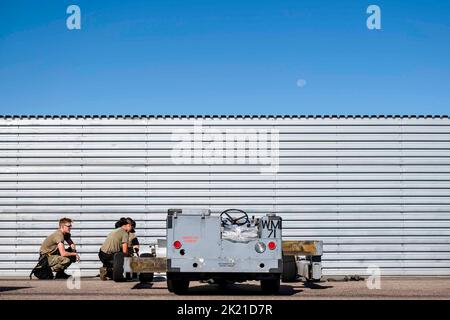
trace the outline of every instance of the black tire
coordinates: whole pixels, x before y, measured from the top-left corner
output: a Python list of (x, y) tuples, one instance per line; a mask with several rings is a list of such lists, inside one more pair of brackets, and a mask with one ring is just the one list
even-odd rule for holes
[(296, 281), (297, 277), (297, 267), (295, 259), (295, 256), (284, 256), (283, 254), (283, 266), (282, 281), (285, 282), (292, 282)]
[(114, 254), (113, 267), (113, 277), (112, 277), (115, 282), (122, 282), (125, 280), (124, 275), (124, 254), (121, 252)]
[(154, 275), (153, 273), (139, 273), (139, 282), (144, 283), (148, 283), (153, 281)]
[(168, 291), (176, 294), (179, 295), (187, 293), (189, 285), (189, 280), (177, 279), (168, 279), (167, 282)]
[[(145, 283), (152, 282), (154, 277), (154, 273), (139, 273), (139, 280), (141, 283)], [(141, 257), (151, 257), (153, 256), (149, 253), (144, 253), (139, 256)]]
[(172, 280), (167, 280), (167, 288), (169, 292), (173, 293), (174, 291), (173, 292), (173, 287)]
[(278, 294), (280, 289), (280, 280), (279, 278), (277, 279), (271, 279), (261, 280), (261, 288), (263, 293), (265, 294), (269, 294), (273, 295), (274, 294)]

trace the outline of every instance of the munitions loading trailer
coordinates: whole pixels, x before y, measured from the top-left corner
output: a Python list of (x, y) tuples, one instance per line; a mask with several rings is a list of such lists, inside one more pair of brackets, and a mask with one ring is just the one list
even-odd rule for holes
[[(260, 280), (263, 292), (271, 294), (279, 292), (280, 280), (285, 282), (294, 281), (300, 276), (309, 281), (320, 281), (322, 273), (321, 259), (322, 253), (322, 241), (282, 241), (282, 218), (274, 214), (268, 214), (258, 218), (250, 218), (247, 213), (239, 209), (229, 209), (224, 211), (219, 215), (212, 215), (209, 209), (169, 209), (166, 222), (166, 241), (158, 239), (158, 244), (151, 246), (151, 253), (140, 257), (124, 257), (122, 272), (142, 273), (141, 281), (152, 279), (154, 272), (166, 273), (168, 290), (177, 294), (185, 293), (188, 289), (190, 281), (203, 280), (221, 285), (229, 283), (251, 280)], [(117, 281), (122, 279), (119, 275)]]

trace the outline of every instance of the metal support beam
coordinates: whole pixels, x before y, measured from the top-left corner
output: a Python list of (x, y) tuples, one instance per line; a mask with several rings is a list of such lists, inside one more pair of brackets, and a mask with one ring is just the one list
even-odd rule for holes
[(321, 256), (323, 252), (323, 245), (322, 241), (292, 241), (282, 241), (282, 250), (284, 255), (307, 256)]
[(142, 272), (146, 273), (153, 272), (161, 273), (166, 272), (167, 264), (166, 258), (158, 257), (126, 257), (124, 263), (124, 272), (131, 272), (138, 273)]

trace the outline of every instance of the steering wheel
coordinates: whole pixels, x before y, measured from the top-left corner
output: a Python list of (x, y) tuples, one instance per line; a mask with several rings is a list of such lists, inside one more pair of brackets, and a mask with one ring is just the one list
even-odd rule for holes
[[(238, 209), (227, 209), (220, 214), (220, 218), (222, 226), (229, 226), (234, 225), (241, 226), (250, 223), (250, 221), (246, 212), (242, 210)], [(242, 214), (239, 217), (235, 218), (232, 215), (228, 214), (232, 212), (237, 212)]]

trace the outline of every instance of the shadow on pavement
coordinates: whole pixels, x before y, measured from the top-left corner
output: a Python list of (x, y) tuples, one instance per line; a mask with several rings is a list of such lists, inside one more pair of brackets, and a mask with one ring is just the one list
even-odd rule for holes
[(324, 289), (333, 288), (333, 286), (327, 285), (321, 285), (317, 283), (311, 282), (304, 282), (303, 285), (305, 288), (314, 289)]
[(319, 284), (319, 282), (306, 281), (302, 281), (296, 280), (298, 281), (286, 282), (290, 284), (295, 288), (306, 288), (315, 290), (316, 289), (326, 289), (333, 288), (333, 286), (329, 285), (323, 285), (324, 282), (322, 280)]
[(153, 284), (151, 283), (138, 283), (131, 288), (132, 289), (151, 289), (153, 286)]
[[(153, 286), (153, 282), (165, 282), (166, 280), (166, 278), (165, 277), (157, 276), (155, 277), (154, 277), (152, 282), (139, 282), (132, 287), (132, 289), (151, 289)], [(134, 279), (133, 282), (139, 280)]]
[[(208, 284), (194, 287), (189, 287), (189, 291), (185, 294), (186, 296), (193, 295), (230, 295), (230, 294), (238, 296), (252, 296), (257, 295), (266, 296), (269, 294), (262, 293), (260, 285), (246, 284), (236, 284), (224, 286), (213, 284)], [(285, 296), (294, 295), (303, 291), (288, 285), (281, 285), (279, 293), (275, 296)]]
[(14, 287), (10, 286), (12, 287), (0, 287), (0, 292), (12, 291), (16, 290), (25, 289), (33, 288), (31, 287)]

